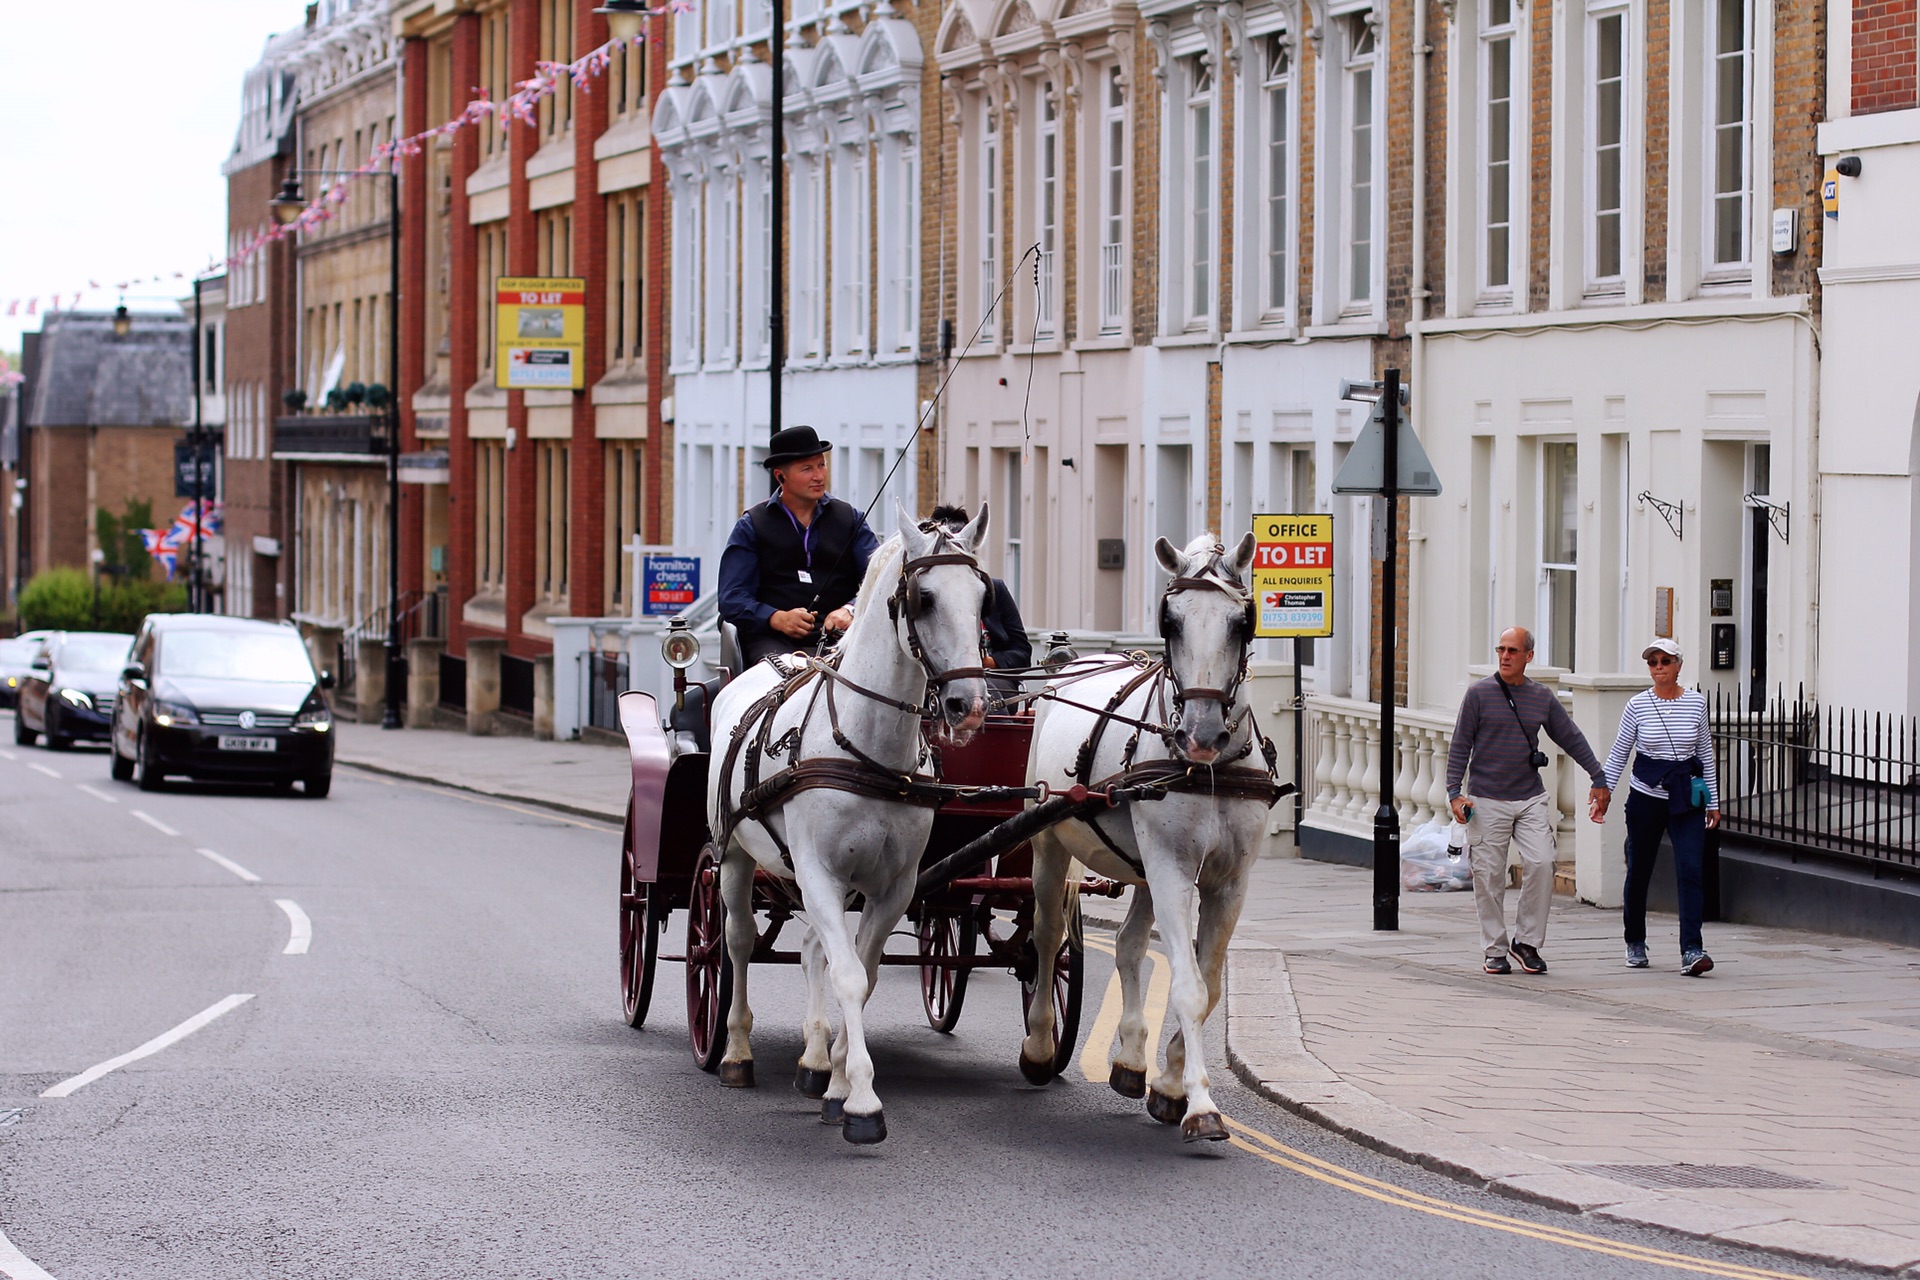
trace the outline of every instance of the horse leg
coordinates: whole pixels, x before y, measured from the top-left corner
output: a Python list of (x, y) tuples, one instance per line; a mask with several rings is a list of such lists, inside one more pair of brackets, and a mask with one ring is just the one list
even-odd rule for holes
[(1173, 970), (1169, 1004), (1177, 1018), (1178, 1029), (1167, 1048), (1166, 1066), (1149, 1094), (1149, 1112), (1165, 1123), (1178, 1119), (1185, 1139), (1224, 1139), (1228, 1133), (1211, 1096), (1201, 1037), (1202, 1022), (1209, 1004), (1194, 941), (1193, 926), (1195, 889), (1175, 865), (1156, 865), (1173, 859), (1148, 860), (1148, 876), (1157, 890), (1156, 897), (1168, 907), (1160, 913), (1159, 924)]
[(831, 1081), (832, 1063), (830, 1048), (832, 1033), (826, 1002), (826, 957), (816, 932), (809, 923), (801, 941), (801, 959), (807, 987), (807, 1010), (803, 1026), (804, 1045), (795, 1075), (795, 1088), (807, 1098), (822, 1098), (827, 1095)]
[(719, 1069), (719, 1079), (724, 1086), (749, 1089), (755, 1083), (750, 1037), (753, 1019), (748, 1000), (748, 969), (758, 938), (752, 903), (754, 864), (752, 858), (736, 846), (723, 857), (720, 869), (721, 892), (725, 908), (725, 937), (733, 972), (732, 999), (727, 1020), (727, 1042)]
[(1027, 1034), (1021, 1046), (1019, 1064), (1022, 1075), (1032, 1084), (1045, 1085), (1053, 1079), (1056, 1048), (1055, 1013), (1053, 999), (1053, 968), (1064, 936), (1065, 875), (1069, 860), (1065, 850), (1050, 833), (1041, 833), (1032, 840), (1032, 872), (1034, 903), (1032, 942), (1038, 958), (1033, 1000), (1027, 1016)]
[(1116, 937), (1115, 960), (1122, 993), (1122, 1013), (1118, 1029), (1118, 1048), (1110, 1060), (1109, 1086), (1123, 1096), (1135, 1099), (1145, 1097), (1149, 1047), (1146, 1043), (1143, 974), (1149, 937), (1154, 917), (1152, 895), (1145, 885), (1136, 885), (1125, 921)]
[(843, 1134), (850, 1142), (871, 1143), (885, 1139), (885, 1127), (881, 1104), (873, 1088), (873, 1067), (864, 1039), (864, 1004), (868, 991), (867, 973), (839, 905), (846, 900), (846, 886), (808, 859), (803, 861), (797, 873), (804, 901), (830, 906), (830, 910), (815, 913), (814, 925), (827, 955), (828, 977), (840, 1007), (845, 1048), (845, 1073), (848, 1091), (843, 1104), (844, 1122)]

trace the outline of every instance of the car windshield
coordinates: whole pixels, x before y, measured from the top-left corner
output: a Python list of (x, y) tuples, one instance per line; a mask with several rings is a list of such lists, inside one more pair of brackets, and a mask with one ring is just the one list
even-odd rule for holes
[(130, 634), (70, 634), (61, 642), (57, 655), (57, 662), (60, 668), (68, 671), (119, 672), (125, 664), (133, 638)]
[(169, 677), (210, 677), (269, 682), (312, 684), (316, 674), (302, 640), (293, 633), (272, 634), (207, 631), (182, 631), (167, 635), (161, 645), (160, 674)]

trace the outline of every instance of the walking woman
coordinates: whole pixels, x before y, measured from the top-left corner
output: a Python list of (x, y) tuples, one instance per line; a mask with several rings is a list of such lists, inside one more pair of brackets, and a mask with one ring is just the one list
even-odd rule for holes
[(1656, 638), (1642, 651), (1654, 684), (1628, 701), (1605, 770), (1607, 787), (1616, 789), (1632, 753), (1634, 758), (1625, 818), (1627, 871), (1623, 911), (1627, 967), (1648, 968), (1645, 915), (1648, 891), (1663, 832), (1671, 839), (1678, 885), (1682, 975), (1701, 977), (1714, 967), (1702, 939), (1703, 894), (1702, 878), (1705, 832), (1720, 825), (1716, 767), (1705, 696), (1680, 687), (1681, 649), (1673, 639)]

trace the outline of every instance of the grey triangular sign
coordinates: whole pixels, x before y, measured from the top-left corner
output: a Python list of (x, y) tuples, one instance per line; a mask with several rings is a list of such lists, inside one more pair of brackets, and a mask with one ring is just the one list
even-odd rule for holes
[[(1333, 493), (1353, 495), (1379, 495), (1385, 493), (1385, 428), (1377, 409), (1353, 444), (1332, 485)], [(1443, 489), (1431, 462), (1404, 412), (1398, 425), (1398, 494), (1405, 496), (1438, 496)]]

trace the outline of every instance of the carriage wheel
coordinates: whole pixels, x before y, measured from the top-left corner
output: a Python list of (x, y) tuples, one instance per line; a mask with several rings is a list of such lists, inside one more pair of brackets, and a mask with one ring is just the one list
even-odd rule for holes
[(977, 925), (972, 908), (957, 913), (947, 914), (928, 910), (923, 913), (918, 930), (919, 953), (923, 961), (919, 969), (924, 1008), (929, 1025), (939, 1033), (951, 1033), (957, 1023), (964, 1000), (971, 970), (952, 962), (971, 958), (976, 951)]
[[(1077, 1040), (1082, 1004), (1085, 967), (1080, 906), (1075, 899), (1065, 938), (1054, 964), (1052, 994), (1056, 1024), (1056, 1047), (1052, 1069), (1054, 1077), (1060, 1075), (1070, 1063)], [(1037, 969), (1027, 968), (1021, 979), (1023, 1015), (1029, 1013), (1036, 994)]]
[(620, 959), (625, 1022), (636, 1029), (642, 1027), (649, 1008), (661, 938), (667, 914), (666, 904), (658, 886), (635, 880), (629, 851), (623, 850), (621, 856), (620, 889)]
[(686, 940), (686, 974), (688, 1021), (693, 1057), (703, 1071), (716, 1071), (725, 1048), (725, 1021), (732, 994), (733, 976), (725, 938), (725, 910), (721, 894), (718, 850), (711, 842), (703, 847), (695, 866), (690, 894)]

